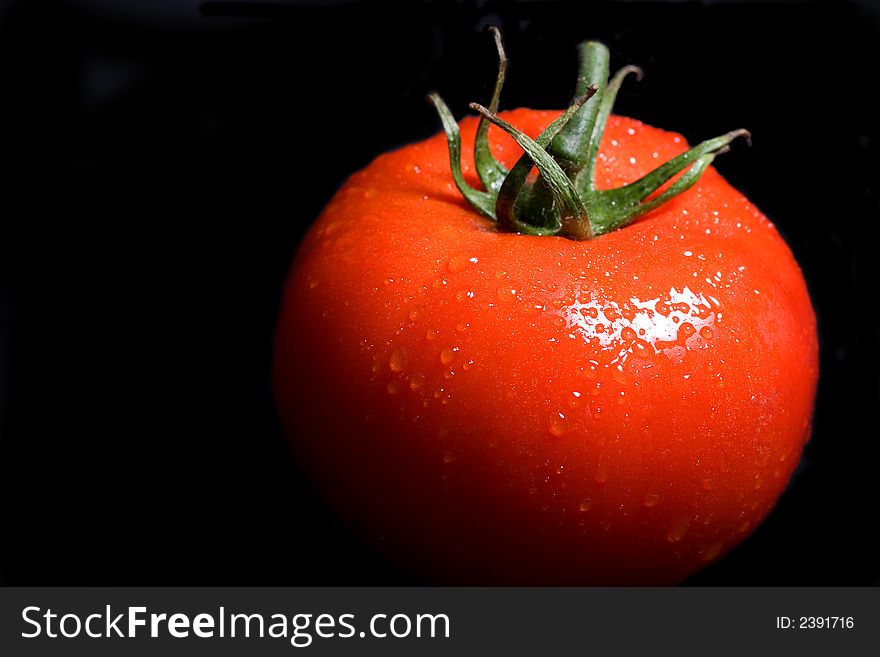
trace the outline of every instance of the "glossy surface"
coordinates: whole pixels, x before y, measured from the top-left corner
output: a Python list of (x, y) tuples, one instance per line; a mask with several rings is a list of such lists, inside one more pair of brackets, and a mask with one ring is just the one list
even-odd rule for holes
[[(465, 205), (452, 184), (444, 138), (439, 136), (380, 157), (338, 191), (301, 246), (288, 283), (276, 337), (275, 392), (280, 414), (297, 456), (321, 493), (365, 540), (396, 561), (434, 581), (450, 583), (553, 584), (671, 584), (735, 547), (768, 513), (788, 481), (808, 437), (817, 376), (816, 322), (800, 271), (772, 224), (711, 168), (694, 188), (630, 226), (588, 242), (500, 233)], [(687, 148), (682, 138), (622, 117), (611, 117), (603, 142), (595, 176), (600, 188), (625, 184)], [(517, 109), (503, 116), (534, 136), (558, 114)], [(493, 128), (493, 152), (509, 166), (519, 154), (517, 146)], [(463, 144), (472, 143), (475, 120), (462, 122)]]

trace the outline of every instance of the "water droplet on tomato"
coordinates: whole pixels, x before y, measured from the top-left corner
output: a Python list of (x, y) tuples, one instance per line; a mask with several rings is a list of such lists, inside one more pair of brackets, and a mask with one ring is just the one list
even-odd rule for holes
[(599, 463), (598, 463), (594, 477), (594, 482), (601, 484), (607, 483), (608, 479), (607, 467), (604, 460), (600, 457)]
[(470, 258), (464, 255), (456, 255), (451, 258), (448, 263), (448, 270), (452, 273), (459, 273), (465, 270), (472, 264), (476, 262), (476, 258)]
[(456, 355), (461, 349), (457, 346), (446, 346), (441, 350), (439, 358), (440, 358), (440, 362), (444, 365), (449, 365), (454, 360)]
[(407, 364), (408, 358), (406, 350), (402, 347), (397, 347), (392, 353), (389, 359), (388, 364), (391, 371), (401, 373), (405, 368)]
[(468, 331), (470, 324), (464, 321), (461, 321), (456, 324), (455, 330), (459, 333), (464, 333)]
[(643, 505), (647, 508), (652, 508), (658, 504), (659, 500), (659, 494), (655, 493), (649, 493), (644, 496)]
[(679, 517), (673, 521), (667, 533), (667, 540), (670, 542), (678, 542), (684, 538), (688, 531), (692, 519), (688, 517)]
[(549, 432), (556, 437), (560, 437), (566, 434), (570, 430), (569, 422), (565, 415), (560, 412), (555, 412), (550, 414), (547, 423)]
[(426, 378), (425, 374), (416, 373), (411, 376), (409, 380), (409, 386), (412, 391), (415, 391), (419, 389), (424, 385)]
[(560, 316), (555, 316), (551, 321), (552, 325), (557, 328), (563, 328), (566, 326), (566, 322), (564, 318)]
[(721, 552), (723, 548), (723, 542), (716, 542), (701, 552), (700, 557), (701, 561), (711, 561), (718, 557)]
[(654, 348), (646, 340), (639, 338), (634, 338), (631, 345), (633, 354), (641, 358), (645, 358), (653, 356), (655, 352)]
[(593, 504), (592, 500), (588, 499), (582, 499), (578, 507), (581, 512), (587, 512), (592, 508)]
[(446, 464), (452, 464), (455, 460), (455, 455), (452, 451), (446, 450), (443, 455), (443, 462)]
[[(693, 315), (699, 319), (704, 321), (709, 319), (712, 313), (711, 309), (705, 305), (696, 305), (694, 309)], [(719, 316), (720, 319), (720, 313)]]
[(435, 340), (439, 334), (439, 329), (432, 327), (427, 329), (426, 334), (426, 340), (431, 341)]
[(400, 385), (401, 387), (400, 381), (396, 379), (391, 379), (388, 383), (386, 387), (389, 394), (398, 394), (400, 391)]
[(699, 332), (701, 337), (708, 340), (713, 338), (714, 334), (712, 330), (707, 326), (703, 326)]
[(693, 335), (696, 331), (693, 325), (689, 322), (685, 322), (680, 326), (679, 331), (679, 339), (686, 339)]
[(466, 371), (470, 369), (474, 364), (474, 360), (473, 359), (469, 359), (462, 364), (462, 369)]

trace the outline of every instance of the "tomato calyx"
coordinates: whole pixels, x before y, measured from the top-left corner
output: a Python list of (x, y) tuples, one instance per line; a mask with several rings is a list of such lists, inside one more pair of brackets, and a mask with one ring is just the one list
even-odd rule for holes
[[(499, 101), (506, 74), (507, 60), (498, 28), (490, 27), (498, 50), (499, 68), (489, 107), (471, 103), (469, 107), (480, 114), (474, 145), (474, 157), (477, 173), (484, 189), (475, 189), (466, 182), (462, 173), (460, 131), (452, 113), (437, 93), (429, 96), (439, 114), (447, 140), (452, 176), (459, 191), (477, 211), (496, 222), (501, 230), (532, 235), (557, 235), (576, 240), (586, 240), (625, 226), (693, 186), (716, 157), (729, 149), (729, 144), (738, 137), (751, 138), (747, 130), (739, 129), (705, 141), (658, 167), (634, 182), (617, 188), (600, 190), (595, 187), (595, 165), (601, 140), (618, 92), (625, 78), (632, 73), (641, 78), (642, 71), (634, 66), (626, 66), (609, 79), (610, 53), (605, 45), (590, 40), (579, 45), (579, 72), (574, 99), (563, 114), (534, 139), (498, 116)], [(490, 124), (494, 124), (513, 138), (525, 152), (510, 170), (495, 159), (489, 147), (488, 132)], [(534, 165), (538, 170), (539, 176), (532, 183), (528, 176)]]

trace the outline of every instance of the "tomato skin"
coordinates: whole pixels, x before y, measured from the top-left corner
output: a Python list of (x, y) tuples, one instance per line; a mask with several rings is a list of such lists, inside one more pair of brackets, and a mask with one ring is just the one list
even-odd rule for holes
[[(731, 549), (761, 523), (787, 484), (809, 434), (818, 370), (815, 317), (799, 267), (771, 223), (711, 167), (695, 187), (625, 228), (587, 242), (501, 233), (465, 205), (452, 184), (445, 140), (439, 135), (380, 157), (341, 188), (302, 243), (287, 283), (277, 330), (274, 386), (280, 416), (298, 460), (329, 504), (381, 553), (432, 581), (454, 584), (674, 584)], [(597, 165), (596, 185), (605, 188), (627, 183), (688, 148), (683, 138), (616, 115), (608, 123)], [(502, 115), (533, 137), (558, 114), (519, 109)], [(521, 151), (494, 127), (490, 134), (496, 156), (510, 166)], [(462, 121), (462, 143), (472, 144), (476, 121)]]

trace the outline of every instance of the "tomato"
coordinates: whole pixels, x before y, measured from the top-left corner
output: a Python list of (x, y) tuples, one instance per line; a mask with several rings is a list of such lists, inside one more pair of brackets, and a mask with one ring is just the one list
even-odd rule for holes
[[(710, 166), (696, 185), (627, 226), (586, 241), (505, 232), (467, 206), (452, 184), (446, 140), (439, 135), (379, 157), (342, 186), (302, 243), (289, 276), (277, 329), (274, 386), (280, 416), (299, 462), (333, 509), (370, 545), (400, 565), (436, 582), (456, 584), (674, 584), (734, 548), (767, 516), (789, 480), (809, 434), (818, 371), (816, 323), (806, 286), (792, 254), (769, 220)], [(598, 189), (628, 184), (688, 148), (684, 138), (621, 116), (611, 116), (601, 142), (594, 175)], [(519, 109), (500, 116), (535, 137), (560, 113)], [(512, 139), (493, 126), (489, 134), (492, 153), (509, 168), (522, 153)], [(466, 180), (478, 187), (469, 146), (478, 122), (470, 117), (461, 123)]]

